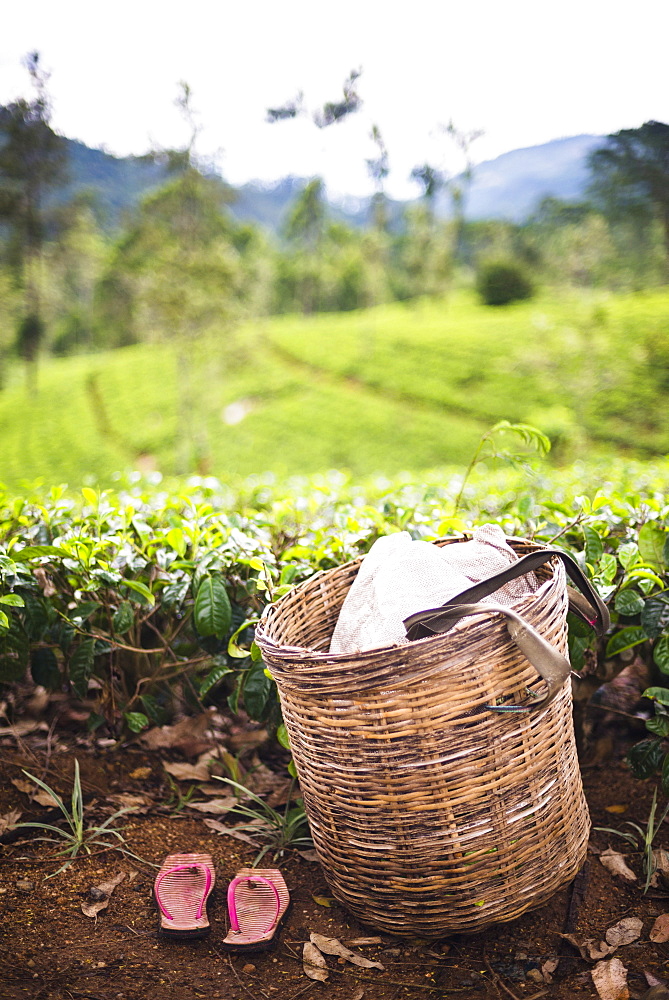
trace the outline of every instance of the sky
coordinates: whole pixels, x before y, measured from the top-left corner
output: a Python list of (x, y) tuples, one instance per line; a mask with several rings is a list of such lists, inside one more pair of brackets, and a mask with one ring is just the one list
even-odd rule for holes
[[(427, 161), (451, 174), (461, 171), (465, 160), (443, 128), (451, 121), (461, 133), (484, 132), (469, 146), (472, 163), (556, 138), (582, 134), (602, 135), (651, 120), (669, 121), (666, 51), (669, 16), (668, 0), (635, 0), (634, 5), (610, 0), (419, 0), (328, 0), (192, 0), (178, 5), (171, 0), (116, 0), (114, 4), (77, 0), (35, 0), (22, 4), (7, 0), (0, 29), (0, 104), (31, 93), (22, 59), (35, 49), (51, 74), (52, 124), (62, 134), (119, 155), (140, 154), (151, 148), (184, 145), (189, 133), (175, 103), (181, 80), (189, 84), (200, 130), (196, 146), (201, 156), (215, 159), (226, 180), (236, 185), (251, 180), (271, 182), (285, 176), (323, 176), (331, 196), (363, 196), (374, 190), (364, 161), (376, 155), (369, 133), (376, 124), (388, 149), (390, 168), (386, 189), (393, 198), (417, 197), (419, 190), (408, 178), (412, 168)], [(362, 71), (357, 88), (363, 103), (359, 113), (326, 129), (317, 129), (308, 113), (341, 97), (343, 81), (353, 69)], [(265, 121), (266, 109), (286, 102), (302, 91), (307, 115), (272, 125)]]

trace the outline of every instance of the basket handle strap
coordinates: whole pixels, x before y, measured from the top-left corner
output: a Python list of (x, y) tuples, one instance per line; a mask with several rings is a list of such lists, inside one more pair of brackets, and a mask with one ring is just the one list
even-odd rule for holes
[(553, 548), (544, 548), (523, 556), (504, 570), (476, 584), (457, 595), (442, 606), (417, 612), (404, 619), (407, 637), (413, 640), (448, 631), (456, 619), (444, 614), (450, 608), (466, 604), (473, 604), (492, 594), (505, 584), (541, 566), (555, 556), (563, 562), (568, 576), (579, 587), (580, 593), (571, 587), (567, 588), (570, 610), (594, 628), (598, 635), (603, 635), (608, 629), (610, 622), (609, 611), (597, 592), (573, 558), (563, 551)]
[(466, 616), (495, 613), (503, 614), (509, 634), (526, 658), (545, 681), (548, 689), (545, 697), (529, 706), (511, 705), (485, 706), (492, 710), (504, 712), (526, 712), (545, 708), (551, 703), (571, 673), (571, 666), (567, 658), (544, 638), (526, 621), (509, 607), (487, 603), (475, 603), (471, 604), (457, 604), (439, 609), (438, 620), (433, 628), (434, 618), (422, 623), (427, 635), (445, 632), (457, 621)]

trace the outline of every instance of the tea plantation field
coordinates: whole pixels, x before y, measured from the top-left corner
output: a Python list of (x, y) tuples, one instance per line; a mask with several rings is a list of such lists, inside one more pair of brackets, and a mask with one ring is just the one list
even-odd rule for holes
[(226, 479), (271, 471), (280, 475), (307, 474), (339, 467), (357, 475), (462, 465), (470, 459), (481, 434), (500, 418), (533, 423), (552, 436), (556, 461), (572, 460), (613, 449), (644, 457), (669, 451), (669, 410), (663, 398), (669, 388), (669, 294), (547, 296), (499, 309), (481, 306), (464, 290), (440, 301), (388, 305), (354, 313), (270, 318), (184, 346), (166, 340), (95, 354), (45, 360), (39, 366), (36, 391), (29, 391), (21, 368), (11, 369), (0, 397), (0, 481), (17, 488), (24, 481), (106, 484), (119, 471), (156, 469), (166, 475), (198, 471)]

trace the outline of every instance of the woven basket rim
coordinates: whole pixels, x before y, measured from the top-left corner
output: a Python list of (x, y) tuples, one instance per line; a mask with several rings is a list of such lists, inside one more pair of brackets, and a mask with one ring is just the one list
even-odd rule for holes
[[(371, 664), (375, 659), (385, 659), (389, 651), (406, 649), (406, 644), (391, 644), (364, 650), (342, 653), (315, 650), (311, 647), (288, 644), (279, 645), (265, 633), (265, 627), (271, 618), (283, 611), (286, 604), (317, 584), (319, 580), (331, 577), (338, 573), (351, 572), (354, 567), (360, 565), (365, 557), (365, 553), (355, 559), (335, 567), (319, 571), (298, 584), (276, 602), (267, 605), (256, 628), (255, 641), (271, 650), (273, 655), (281, 658), (293, 654), (308, 655), (310, 659), (318, 663), (347, 664), (360, 661), (362, 657)], [(515, 536), (505, 536), (506, 541), (514, 548), (514, 543), (524, 547), (531, 546), (533, 550), (546, 549), (547, 545)], [(410, 648), (419, 649), (444, 640), (444, 635), (438, 634), (411, 641)], [(470, 540), (471, 532), (458, 535), (435, 539), (433, 544), (442, 545)], [(508, 606), (513, 610), (522, 611), (524, 605), (535, 603), (536, 593), (531, 593)], [(476, 626), (485, 613), (473, 616), (457, 624), (463, 629)], [(566, 575), (561, 562), (554, 556), (547, 565), (555, 573)], [(490, 614), (497, 614), (491, 606)]]

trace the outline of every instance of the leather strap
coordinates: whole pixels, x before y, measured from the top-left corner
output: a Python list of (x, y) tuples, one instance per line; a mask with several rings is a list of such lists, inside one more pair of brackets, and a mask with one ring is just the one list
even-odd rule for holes
[(520, 712), (543, 709), (551, 703), (570, 674), (572, 668), (567, 658), (548, 642), (527, 622), (509, 607), (488, 603), (478, 603), (508, 582), (537, 568), (556, 556), (562, 561), (569, 577), (579, 587), (581, 594), (567, 587), (571, 610), (590, 625), (601, 635), (608, 629), (610, 621), (608, 609), (574, 560), (561, 550), (546, 548), (527, 554), (504, 570), (467, 589), (442, 606), (415, 613), (404, 620), (408, 639), (414, 640), (445, 633), (461, 618), (472, 615), (498, 613), (503, 615), (510, 635), (526, 658), (546, 682), (547, 692), (545, 697), (529, 706), (511, 705), (485, 706), (494, 711)]
[(403, 620), (409, 640), (414, 640), (448, 631), (457, 619), (443, 614), (447, 609), (464, 604), (471, 604), (491, 595), (505, 584), (543, 565), (556, 555), (563, 563), (568, 576), (578, 587), (582, 594), (569, 588), (570, 610), (593, 627), (598, 635), (603, 635), (608, 629), (610, 622), (608, 609), (590, 582), (572, 557), (560, 550), (552, 548), (545, 548), (525, 555), (504, 570), (470, 587), (439, 607), (417, 612)]

